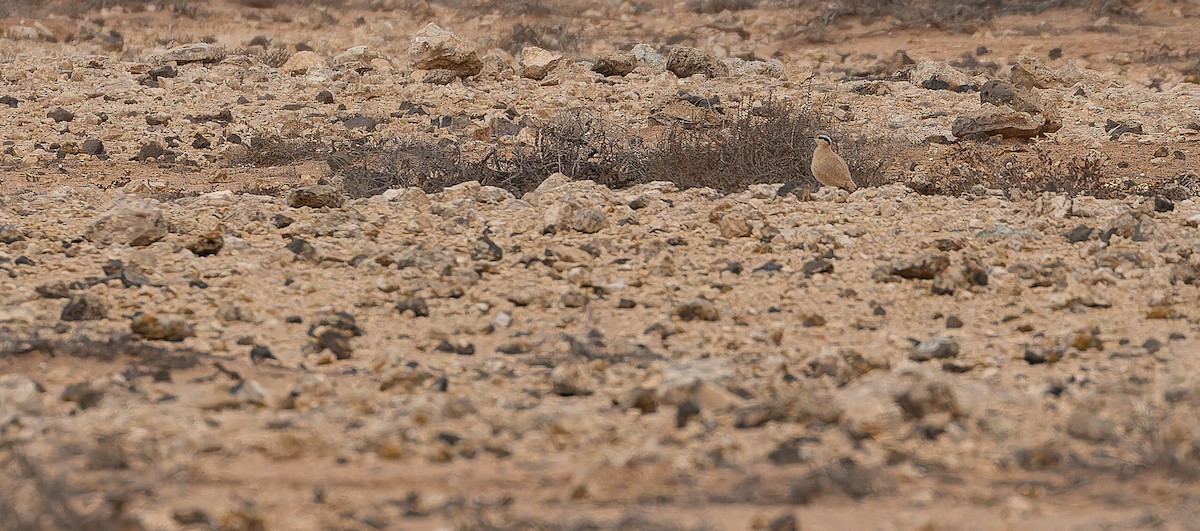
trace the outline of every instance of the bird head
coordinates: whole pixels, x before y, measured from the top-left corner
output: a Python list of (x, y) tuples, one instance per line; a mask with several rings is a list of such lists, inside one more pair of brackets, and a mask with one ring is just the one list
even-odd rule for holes
[(826, 134), (818, 134), (815, 138), (819, 145), (824, 145), (828, 146), (828, 145), (832, 144), (832, 140), (830, 136)]

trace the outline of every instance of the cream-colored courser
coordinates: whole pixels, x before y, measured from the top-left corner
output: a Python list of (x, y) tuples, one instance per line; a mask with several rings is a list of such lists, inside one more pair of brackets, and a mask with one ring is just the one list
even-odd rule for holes
[(854, 193), (857, 187), (852, 178), (846, 162), (836, 153), (831, 148), (832, 139), (827, 134), (821, 134), (816, 137), (817, 146), (812, 157), (810, 168), (813, 175), (822, 185), (842, 188)]

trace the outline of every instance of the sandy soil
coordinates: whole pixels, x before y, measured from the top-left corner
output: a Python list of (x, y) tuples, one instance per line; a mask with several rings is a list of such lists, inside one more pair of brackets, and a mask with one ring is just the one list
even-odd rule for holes
[[(1200, 206), (1195, 203), (1200, 114), (1200, 3), (1144, 1), (1114, 12), (1073, 8), (1000, 16), (964, 32), (850, 15), (823, 23), (826, 6), (770, 7), (704, 15), (679, 5), (614, 3), (590, 8), (550, 35), (575, 39), (542, 80), (522, 77), (520, 60), (504, 50), (516, 24), (546, 29), (569, 19), (422, 2), (386, 9), (288, 5), (260, 8), (214, 0), (75, 13), (19, 13), (0, 21), (0, 94), (16, 101), (0, 110), (0, 487), (0, 529), (1195, 529), (1200, 491)], [(877, 186), (794, 195), (764, 183), (730, 194), (657, 182), (616, 190), (554, 174), (526, 195), (469, 182), (431, 194), (411, 187), (360, 200), (345, 197), (325, 156), (277, 166), (244, 164), (252, 138), (274, 135), (333, 146), (358, 138), (490, 139), (502, 116), (537, 125), (564, 109), (586, 109), (633, 131), (653, 129), (663, 115), (680, 120), (680, 93), (720, 98), (734, 109), (777, 97), (826, 113), (842, 137), (889, 138), (898, 157)], [(922, 64), (979, 86), (1033, 59), (1054, 75), (1049, 87), (1029, 89), (1062, 118), (1058, 131), (997, 144), (1020, 157), (1103, 158), (1103, 182), (1130, 193), (1109, 199), (977, 189), (957, 197), (916, 193), (914, 185), (956, 169), (965, 144), (945, 144), (956, 118), (981, 109), (979, 91), (930, 90), (912, 73)], [(626, 77), (592, 73), (591, 62), (643, 43), (669, 42), (781, 66), (783, 75), (735, 70), (724, 76), (681, 78), (646, 59)], [(409, 51), (413, 35), (433, 21), (517, 70), (428, 84)], [(163, 56), (205, 37), (225, 48), (218, 60), (168, 61)], [(294, 49), (309, 44), (318, 65), (265, 65), (263, 49)], [(998, 68), (949, 66), (965, 55)], [(1112, 136), (1109, 119), (1141, 130)], [(154, 157), (138, 156), (150, 142), (165, 148)], [(918, 64), (895, 63), (897, 49)], [(169, 65), (175, 76), (148, 74)], [(260, 34), (271, 44), (247, 47)]]

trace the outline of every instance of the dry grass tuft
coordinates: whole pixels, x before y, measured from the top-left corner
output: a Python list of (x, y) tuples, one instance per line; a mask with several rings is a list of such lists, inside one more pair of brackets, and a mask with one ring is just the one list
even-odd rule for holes
[(258, 60), (264, 64), (274, 68), (278, 68), (284, 65), (292, 55), (291, 51), (286, 48), (272, 48), (261, 51), (258, 55)]

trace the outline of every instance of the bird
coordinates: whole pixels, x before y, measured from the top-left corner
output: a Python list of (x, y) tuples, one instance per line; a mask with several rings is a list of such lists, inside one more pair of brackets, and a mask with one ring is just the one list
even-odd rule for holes
[(815, 137), (817, 145), (812, 157), (810, 168), (813, 175), (822, 185), (842, 188), (854, 193), (857, 187), (852, 179), (850, 171), (844, 159), (831, 149), (832, 139), (828, 134), (820, 134)]
[(351, 153), (347, 150), (343, 150), (338, 148), (331, 143), (330, 151), (326, 158), (326, 162), (334, 173), (338, 173), (351, 167), (354, 163), (354, 159)]

